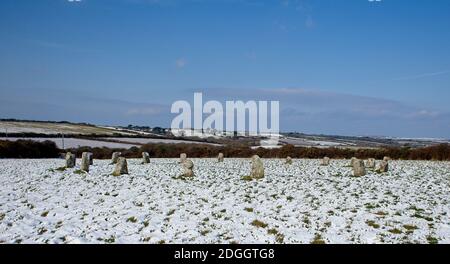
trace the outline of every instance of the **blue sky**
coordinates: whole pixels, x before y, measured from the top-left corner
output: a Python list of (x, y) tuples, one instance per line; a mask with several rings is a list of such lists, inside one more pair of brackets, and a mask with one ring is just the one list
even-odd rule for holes
[(0, 5), (0, 118), (11, 118), (72, 121), (122, 125), (132, 124), (169, 126), (174, 115), (170, 114), (170, 105), (176, 100), (192, 100), (194, 91), (202, 91), (207, 99), (223, 100), (280, 100), (282, 131), (352, 135), (377, 135), (415, 137), (450, 137), (450, 0), (385, 0), (378, 2), (363, 0), (288, 0), (284, 1), (236, 0), (85, 0), (76, 3), (65, 0), (1, 0)]

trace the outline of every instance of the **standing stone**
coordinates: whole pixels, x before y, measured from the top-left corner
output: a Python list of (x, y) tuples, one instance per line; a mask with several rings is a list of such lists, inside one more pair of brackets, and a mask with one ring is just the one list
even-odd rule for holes
[(89, 165), (93, 165), (93, 153), (88, 152), (89, 156), (88, 154), (89, 158)]
[(289, 155), (286, 159), (286, 163), (287, 165), (291, 165), (293, 162), (291, 157)]
[(365, 165), (363, 160), (360, 160), (358, 159), (353, 162), (353, 173), (355, 177), (359, 177), (367, 175), (366, 174)]
[(391, 159), (390, 157), (386, 156), (383, 158), (383, 161), (389, 162)]
[(179, 163), (184, 163), (187, 159), (187, 154), (185, 153), (181, 153), (180, 155), (180, 159)]
[(186, 159), (182, 164), (184, 169), (184, 173), (180, 176), (184, 177), (188, 177), (189, 178), (194, 177), (194, 173), (193, 171), (194, 165), (192, 161)]
[(355, 162), (359, 160), (355, 157), (352, 157), (350, 162), (350, 166), (352, 166), (353, 167)]
[(321, 165), (324, 166), (328, 166), (330, 163), (330, 158), (328, 157), (324, 157), (322, 160)]
[(145, 164), (149, 164), (150, 162), (150, 156), (148, 152), (143, 152), (142, 155), (143, 160), (142, 163)]
[(90, 160), (90, 153), (86, 152), (83, 152), (82, 155), (81, 166), (81, 170), (87, 172), (89, 172)]
[(114, 176), (118, 176), (126, 174), (128, 174), (128, 170), (127, 161), (125, 158), (121, 157), (119, 157), (116, 164), (115, 168), (112, 174)]
[(253, 155), (251, 163), (252, 163), (251, 174), (251, 178), (255, 179), (259, 179), (264, 178), (264, 167), (262, 162), (259, 156), (257, 155)]
[(224, 162), (224, 154), (223, 153), (219, 153), (218, 156), (218, 162)]
[(369, 158), (366, 162), (366, 166), (367, 168), (371, 168), (371, 169), (375, 168), (376, 164), (376, 160), (373, 158)]
[(388, 172), (389, 168), (388, 163), (387, 161), (383, 161), (379, 163), (375, 171), (378, 173), (384, 173)]
[(73, 154), (70, 152), (69, 151), (66, 155), (65, 159), (66, 161), (66, 168), (74, 168), (76, 164), (76, 158), (75, 154)]
[(111, 164), (117, 164), (118, 161), (121, 155), (121, 152), (114, 152), (112, 155)]

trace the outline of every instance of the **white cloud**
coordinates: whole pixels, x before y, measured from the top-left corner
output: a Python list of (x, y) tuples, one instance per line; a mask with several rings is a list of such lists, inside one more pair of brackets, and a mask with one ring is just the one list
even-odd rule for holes
[(187, 61), (183, 58), (180, 58), (176, 60), (175, 64), (177, 68), (183, 68), (187, 65)]
[(311, 27), (312, 29), (315, 25), (315, 23), (312, 17), (313, 16), (308, 15), (305, 23), (305, 26), (310, 29)]
[(256, 53), (254, 51), (250, 51), (250, 52), (245, 53), (245, 56), (247, 59), (254, 60), (257, 58)]
[[(436, 109), (428, 109), (394, 100), (367, 96), (328, 91), (314, 89), (294, 88), (277, 88), (275, 89), (221, 89), (222, 94), (215, 94), (227, 98), (245, 100), (279, 100), (282, 105), (287, 108), (291, 108), (301, 112), (303, 116), (307, 113), (311, 115), (329, 113), (329, 115), (337, 115), (351, 119), (379, 119), (390, 118), (400, 119), (435, 118), (439, 117), (443, 114)], [(216, 90), (208, 90), (208, 94), (213, 95), (219, 91)]]
[(163, 110), (162, 107), (156, 106), (152, 107), (148, 107), (136, 108), (129, 109), (127, 112), (127, 115), (157, 115), (161, 113), (162, 113)]
[(414, 112), (408, 116), (411, 118), (433, 118), (438, 117), (441, 113), (437, 111), (422, 109), (422, 110), (415, 112)]
[(97, 50), (81, 47), (74, 46), (73, 44), (69, 44), (57, 42), (37, 40), (26, 40), (29, 44), (36, 45), (43, 48), (54, 49), (58, 49), (71, 52), (90, 53), (95, 53), (100, 51), (98, 50)]
[(429, 73), (420, 74), (409, 76), (404, 77), (395, 79), (395, 81), (404, 80), (412, 80), (424, 78), (437, 76), (446, 74), (450, 73), (450, 70), (445, 70), (447, 71), (441, 71)]

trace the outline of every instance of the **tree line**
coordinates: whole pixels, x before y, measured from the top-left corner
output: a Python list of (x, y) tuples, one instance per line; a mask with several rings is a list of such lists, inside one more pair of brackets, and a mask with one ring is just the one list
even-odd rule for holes
[(347, 149), (331, 147), (330, 148), (296, 147), (292, 145), (285, 145), (281, 148), (273, 149), (258, 148), (254, 149), (248, 146), (237, 144), (232, 144), (224, 146), (220, 146), (200, 144), (164, 144), (160, 143), (144, 145), (127, 149), (116, 149), (104, 147), (82, 147), (69, 149), (65, 151), (58, 148), (53, 141), (48, 141), (40, 142), (29, 140), (24, 140), (10, 141), (0, 140), (0, 158), (54, 158), (61, 157), (64, 152), (69, 151), (81, 157), (82, 152), (92, 152), (95, 159), (110, 159), (113, 152), (121, 152), (123, 157), (130, 158), (141, 158), (141, 152), (148, 152), (152, 158), (178, 158), (181, 153), (186, 153), (188, 157), (197, 158), (205, 158), (216, 157), (219, 153), (223, 153), (225, 157), (246, 158), (257, 155), (263, 158), (285, 158), (289, 156), (292, 158), (300, 158), (319, 159), (326, 156), (333, 159), (348, 159), (355, 157), (362, 159), (372, 158), (381, 159), (385, 156), (389, 156), (393, 159), (408, 160), (427, 160), (450, 161), (450, 144), (443, 144), (420, 148), (398, 147), (391, 147), (372, 149)]

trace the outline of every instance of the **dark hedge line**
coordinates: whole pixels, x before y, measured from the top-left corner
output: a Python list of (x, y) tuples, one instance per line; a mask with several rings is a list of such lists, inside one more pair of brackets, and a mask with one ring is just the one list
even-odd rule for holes
[[(295, 147), (291, 145), (286, 145), (278, 149), (262, 149), (264, 148), (253, 149), (247, 146), (239, 145), (220, 146), (197, 144), (147, 144), (139, 147), (133, 147), (129, 149), (113, 149), (104, 147), (100, 148), (83, 147), (66, 150), (76, 154), (79, 158), (84, 151), (92, 152), (95, 159), (110, 159), (113, 152), (118, 151), (122, 152), (122, 156), (129, 158), (140, 158), (143, 151), (148, 152), (152, 158), (178, 158), (180, 153), (186, 153), (188, 157), (199, 158), (216, 157), (220, 151), (224, 153), (225, 157), (248, 158), (256, 154), (263, 158), (284, 158), (288, 156), (295, 158), (322, 158), (325, 156), (336, 159), (356, 157), (362, 159), (372, 158), (381, 159), (386, 155), (394, 159), (413, 160), (429, 160), (450, 161), (450, 145), (444, 144), (422, 148), (391, 148), (367, 149), (314, 148), (300, 147)], [(65, 151), (58, 149), (55, 143), (51, 141), (39, 142), (29, 140), (7, 141), (0, 140), (0, 158), (53, 158), (60, 157), (60, 153)]]
[(147, 144), (140, 147), (135, 147), (127, 149), (92, 148), (86, 147), (70, 150), (80, 156), (82, 152), (87, 151), (94, 153), (94, 158), (99, 159), (109, 159), (114, 151), (118, 151), (122, 152), (122, 156), (129, 158), (140, 158), (143, 151), (148, 152), (152, 158), (178, 158), (181, 153), (186, 153), (188, 157), (199, 158), (216, 157), (220, 152), (224, 153), (225, 157), (247, 158), (256, 154), (263, 158), (284, 158), (288, 156), (295, 158), (306, 158), (315, 159), (322, 158), (326, 156), (336, 159), (343, 158), (349, 159), (355, 157), (362, 159), (372, 158), (381, 159), (386, 156), (396, 159), (411, 160), (429, 160), (450, 161), (450, 145), (445, 144), (422, 148), (391, 148), (369, 149), (356, 149), (322, 148), (295, 147), (291, 145), (286, 145), (278, 149), (262, 149), (264, 148), (252, 149), (247, 146), (235, 145), (237, 146), (218, 146), (194, 144)]
[(55, 158), (59, 156), (60, 150), (53, 141), (48, 141), (40, 142), (28, 140), (6, 141), (0, 139), (0, 158)]

